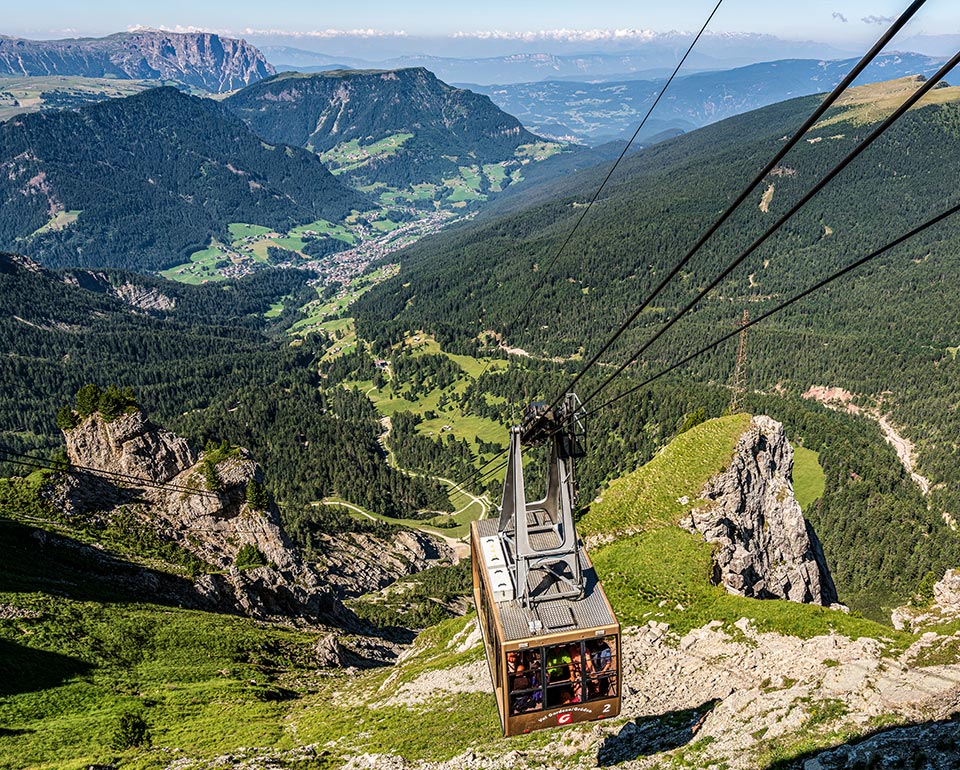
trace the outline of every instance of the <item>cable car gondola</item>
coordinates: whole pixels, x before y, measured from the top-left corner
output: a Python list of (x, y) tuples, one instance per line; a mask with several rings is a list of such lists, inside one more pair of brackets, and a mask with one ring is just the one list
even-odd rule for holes
[[(507, 737), (544, 728), (618, 716), (621, 704), (620, 627), (576, 531), (573, 516), (575, 489), (573, 459), (584, 456), (584, 432), (579, 400), (571, 393), (553, 410), (540, 403), (531, 406), (521, 426), (511, 428), (508, 463), (499, 518), (472, 522), (471, 533), (474, 596), (503, 733)], [(549, 443), (551, 451), (546, 496), (541, 501), (526, 503), (521, 455), (522, 447)]]

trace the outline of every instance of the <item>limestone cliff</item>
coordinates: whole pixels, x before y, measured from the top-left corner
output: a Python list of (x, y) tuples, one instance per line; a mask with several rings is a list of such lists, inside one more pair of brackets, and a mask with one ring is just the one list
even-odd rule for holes
[[(336, 621), (346, 614), (330, 587), (322, 583), (314, 571), (302, 561), (283, 529), (275, 506), (256, 511), (246, 503), (246, 486), (251, 479), (263, 483), (263, 471), (244, 449), (236, 448), (216, 459), (195, 455), (185, 440), (153, 424), (137, 409), (108, 423), (97, 413), (64, 432), (70, 464), (100, 473), (68, 482), (68, 506), (75, 510), (110, 510), (122, 505), (134, 506), (166, 538), (174, 541), (223, 572), (201, 576), (193, 586), (208, 607), (226, 610), (238, 610), (257, 618), (300, 618), (309, 622)], [(237, 554), (243, 546), (254, 546), (263, 556), (264, 566), (237, 569)], [(208, 465), (219, 480), (216, 490), (208, 489)]]
[(239, 89), (275, 73), (274, 69), (256, 48), (244, 41), (201, 32), (179, 33), (144, 29), (98, 38), (55, 40), (30, 40), (0, 36), (0, 73), (13, 76), (47, 76), (51, 75), (168, 81), (176, 81), (205, 91), (219, 93)]
[(793, 451), (781, 425), (767, 416), (755, 416), (738, 443), (729, 467), (711, 480), (701, 495), (708, 503), (697, 508), (680, 523), (684, 528), (702, 535), (705, 541), (715, 544), (713, 583), (722, 585), (731, 593), (758, 598), (784, 598), (794, 601), (830, 605), (837, 601), (836, 592), (819, 543), (811, 526), (805, 520), (793, 494), (792, 481)]
[(319, 561), (317, 565), (323, 579), (332, 586), (339, 598), (348, 598), (378, 591), (390, 585), (400, 578), (431, 567), (456, 562), (456, 555), (448, 545), (421, 532), (405, 529), (397, 533), (389, 542), (368, 533), (347, 533), (336, 535), (320, 535), (318, 539)]
[(97, 413), (82, 421), (75, 429), (65, 431), (67, 454), (71, 464), (113, 474), (126, 474), (137, 477), (144, 477), (158, 483), (166, 483), (196, 463), (197, 459), (185, 440), (150, 422), (142, 411), (137, 410), (123, 415), (111, 422), (106, 421)]

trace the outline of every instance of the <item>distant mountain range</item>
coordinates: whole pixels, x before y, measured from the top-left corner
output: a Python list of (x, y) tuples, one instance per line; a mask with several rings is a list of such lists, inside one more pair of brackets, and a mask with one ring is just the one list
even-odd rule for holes
[[(655, 77), (672, 69), (692, 40), (692, 33), (634, 30), (578, 32), (561, 30), (524, 36), (463, 34), (448, 38), (365, 38), (359, 35), (344, 35), (323, 39), (324, 52), (305, 50), (296, 38), (257, 35), (254, 39), (268, 59), (279, 69), (325, 68), (335, 64), (364, 69), (390, 69), (425, 66), (446, 82), (513, 83), (562, 78), (578, 79)], [(854, 52), (815, 42), (784, 40), (767, 34), (706, 32), (687, 61), (692, 70), (725, 69), (773, 59), (794, 58), (846, 58)]]
[[(797, 59), (773, 61), (730, 70), (697, 73), (676, 79), (658, 105), (641, 138), (672, 128), (686, 131), (738, 114), (794, 97), (826, 92), (833, 88), (855, 64), (855, 59), (831, 61)], [(569, 82), (560, 80), (491, 86), (473, 85), (468, 87), (488, 95), (501, 108), (520, 119), (531, 131), (547, 136), (594, 144), (631, 134), (664, 85), (665, 78), (652, 80), (627, 80), (620, 82)], [(879, 56), (864, 72), (857, 83), (872, 83), (915, 74), (930, 75), (942, 65), (943, 59), (908, 53), (892, 53)]]
[(248, 130), (244, 123), (215, 101), (189, 96), (173, 88), (161, 88), (68, 111), (20, 116), (0, 125), (0, 249), (26, 252), (50, 266), (124, 267), (137, 270), (156, 270), (182, 263), (195, 251), (204, 248), (213, 237), (226, 238), (229, 222), (254, 222), (277, 229), (324, 219), (338, 222), (354, 208), (369, 208), (369, 201), (334, 178), (316, 155), (299, 148), (270, 145)]
[[(375, 62), (349, 57), (336, 57), (313, 54), (295, 49), (285, 49), (278, 56), (285, 58), (275, 67), (280, 71), (321, 72), (340, 67), (356, 69), (387, 69), (421, 67), (428, 69), (445, 81), (453, 83), (479, 83), (490, 84), (565, 79), (651, 78), (669, 75), (670, 69), (661, 62), (661, 58), (644, 53), (606, 54), (590, 54), (569, 56), (541, 53), (527, 53), (498, 57), (468, 59), (425, 55), (411, 55)], [(719, 64), (701, 56), (700, 64), (706, 68), (713, 68)]]
[(66, 76), (173, 81), (187, 87), (213, 93), (232, 91), (274, 74), (274, 69), (256, 48), (242, 40), (227, 38), (211, 33), (178, 33), (150, 30), (114, 34), (104, 38), (92, 38), (39, 41), (0, 36), (0, 76)]

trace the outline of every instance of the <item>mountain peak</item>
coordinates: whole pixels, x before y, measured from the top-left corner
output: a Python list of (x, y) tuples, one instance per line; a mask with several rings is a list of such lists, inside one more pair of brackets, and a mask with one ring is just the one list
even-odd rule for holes
[(206, 32), (170, 32), (161, 30), (140, 29), (117, 33), (106, 37), (39, 41), (18, 38), (0, 37), (0, 74), (15, 76), (53, 75), (172, 81), (205, 91), (219, 93), (235, 90), (272, 75), (275, 71), (259, 50), (246, 42)]
[(513, 157), (519, 146), (536, 142), (540, 139), (526, 130), (517, 119), (499, 109), (485, 96), (448, 85), (422, 66), (395, 70), (338, 70), (312, 74), (284, 74), (260, 82), (226, 99), (224, 104), (267, 141), (305, 146), (320, 154), (356, 141), (366, 145), (384, 140), (397, 142), (391, 152), (368, 162), (352, 163), (348, 173), (362, 183), (382, 182), (404, 186), (430, 176), (459, 175), (459, 166), (500, 162)]

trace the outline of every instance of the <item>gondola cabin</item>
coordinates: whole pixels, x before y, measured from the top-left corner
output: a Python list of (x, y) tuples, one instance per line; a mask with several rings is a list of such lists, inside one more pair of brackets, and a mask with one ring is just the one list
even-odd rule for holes
[[(507, 737), (540, 729), (617, 716), (620, 712), (621, 672), (620, 627), (575, 529), (573, 518), (573, 457), (582, 456), (582, 436), (577, 432), (576, 399), (570, 394), (560, 408), (545, 415), (534, 410), (522, 428), (511, 428), (510, 452), (499, 519), (480, 520), (470, 525), (474, 596), (503, 733)], [(539, 434), (552, 442), (546, 498), (532, 503), (525, 502), (520, 443), (535, 443)]]

